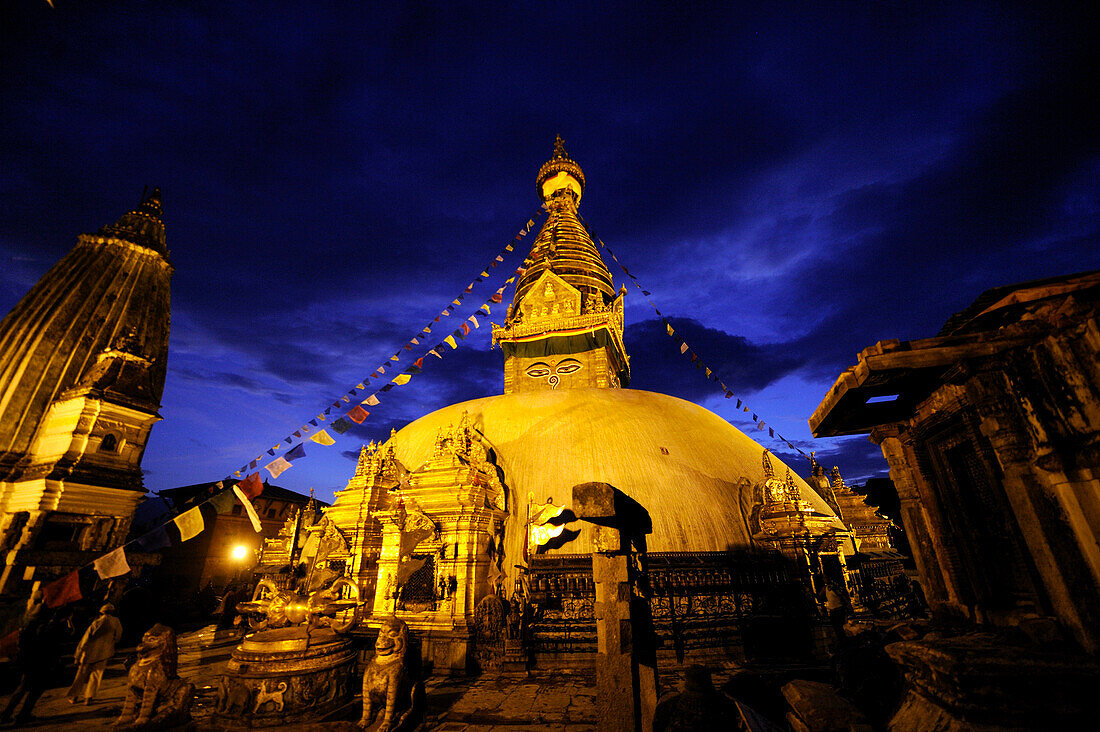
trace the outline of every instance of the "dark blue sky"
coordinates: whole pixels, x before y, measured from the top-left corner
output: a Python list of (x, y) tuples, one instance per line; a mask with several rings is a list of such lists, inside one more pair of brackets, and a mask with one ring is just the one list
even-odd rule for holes
[[(372, 371), (466, 286), (537, 208), (534, 178), (559, 132), (589, 180), (580, 211), (729, 386), (780, 432), (856, 479), (886, 473), (879, 450), (863, 438), (812, 441), (805, 420), (857, 352), (881, 339), (928, 337), (987, 287), (1100, 267), (1100, 126), (1094, 109), (1098, 77), (1092, 18), (1044, 4), (1009, 6), (898, 3), (828, 4), (552, 4), (423, 3), (113, 2), (20, 0), (0, 10), (0, 262), (0, 310), (5, 312), (85, 232), (94, 231), (137, 203), (144, 184), (161, 186), (174, 266), (171, 353), (162, 415), (145, 456), (148, 486), (155, 489), (219, 478), (282, 438)], [(349, 478), (358, 445), (443, 404), (501, 392), (501, 358), (482, 327), (456, 352), (392, 394), (365, 424), (326, 449), (307, 443), (308, 456), (277, 483), (328, 497)], [(785, 455), (682, 359), (643, 299), (633, 289), (626, 302), (635, 387), (670, 393), (702, 403)], [(470, 312), (494, 290), (503, 274), (471, 293)]]

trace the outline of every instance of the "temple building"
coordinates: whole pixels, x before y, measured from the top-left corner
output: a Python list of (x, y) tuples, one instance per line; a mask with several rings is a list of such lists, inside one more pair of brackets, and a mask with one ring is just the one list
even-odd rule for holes
[(535, 186), (548, 212), (501, 325), (493, 324), (492, 339), (504, 355), (503, 394), (450, 405), (416, 420), (361, 455), (355, 476), (324, 515), (348, 542), (349, 571), (376, 617), (395, 613), (419, 633), (436, 668), (462, 670), (474, 655), (482, 665), (493, 665), (493, 634), (482, 632), (497, 599), (531, 610), (526, 640), (533, 654), (591, 653), (596, 646), (591, 552), (597, 548), (594, 524), (579, 521), (570, 506), (573, 487), (594, 481), (610, 485), (630, 504), (644, 538), (650, 602), (658, 633), (679, 655), (726, 646), (741, 654), (770, 653), (782, 642), (805, 650), (812, 645), (788, 614), (801, 612), (827, 574), (845, 581), (845, 558), (856, 551), (854, 536), (823, 497), (765, 449), (721, 417), (693, 403), (663, 394), (630, 389), (630, 359), (623, 338), (624, 287), (618, 289), (577, 212), (585, 187), (585, 175), (558, 138), (552, 158), (540, 168)]
[(885, 340), (859, 353), (858, 363), (841, 374), (809, 421), (815, 436), (866, 434), (883, 450), (899, 493), (902, 516), (926, 596), (936, 614), (955, 616), (987, 628), (1008, 626), (1047, 637), (1061, 633), (1092, 653), (1100, 649), (1100, 391), (1098, 304), (1100, 273), (1092, 272), (995, 288), (949, 319), (936, 337), (908, 342)]
[(77, 246), (41, 278), (0, 324), (0, 554), (3, 558), (0, 592), (26, 594), (34, 582), (47, 582), (120, 545), (125, 540), (135, 508), (145, 493), (140, 463), (153, 425), (158, 421), (167, 363), (172, 265), (166, 245), (159, 190), (154, 190), (134, 209), (97, 233), (78, 236)]

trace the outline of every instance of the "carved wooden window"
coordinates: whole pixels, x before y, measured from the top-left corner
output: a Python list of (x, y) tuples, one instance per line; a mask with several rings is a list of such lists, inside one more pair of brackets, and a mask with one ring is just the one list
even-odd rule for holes
[(119, 447), (119, 441), (117, 436), (112, 433), (107, 433), (102, 439), (100, 444), (99, 451), (113, 453), (117, 452)]

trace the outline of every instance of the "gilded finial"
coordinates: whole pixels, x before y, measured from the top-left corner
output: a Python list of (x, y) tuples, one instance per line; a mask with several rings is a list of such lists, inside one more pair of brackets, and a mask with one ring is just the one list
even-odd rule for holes
[(839, 466), (834, 466), (830, 475), (834, 489), (839, 488), (845, 488), (846, 486), (839, 470)]
[(766, 481), (767, 480), (773, 479), (775, 476), (773, 467), (770, 460), (769, 453), (770, 453), (769, 449), (764, 449), (762, 456), (762, 462)]
[(574, 200), (574, 205), (579, 202), (585, 186), (585, 180), (583, 172), (578, 164), (572, 160), (565, 149), (561, 136), (557, 134), (552, 157), (539, 170), (536, 183), (538, 194), (545, 203), (563, 191), (571, 194)]

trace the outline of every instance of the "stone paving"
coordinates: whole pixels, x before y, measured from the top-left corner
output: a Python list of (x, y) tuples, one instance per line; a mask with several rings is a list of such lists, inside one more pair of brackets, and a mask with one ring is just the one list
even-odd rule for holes
[[(577, 732), (595, 730), (600, 710), (595, 695), (595, 672), (589, 670), (534, 672), (528, 676), (513, 677), (491, 674), (474, 677), (431, 677), (425, 681), (426, 701), (425, 719), (418, 729), (424, 732), (469, 732), (517, 730), (568, 730)], [(134, 653), (134, 649), (122, 649), (109, 666), (96, 700), (90, 706), (69, 704), (65, 697), (67, 685), (47, 690), (34, 709), (36, 720), (18, 729), (107, 730), (120, 713), (124, 696), (125, 674), (122, 659)], [(193, 711), (198, 729), (214, 729), (204, 724), (213, 710), (215, 699), (214, 678), (224, 671), (232, 645), (201, 651), (186, 642), (186, 636), (181, 639), (179, 674), (196, 685), (196, 699)], [(351, 730), (360, 708), (357, 703), (346, 709), (345, 720), (309, 725), (309, 730)], [(675, 690), (682, 681), (682, 673), (661, 670), (661, 693)], [(731, 666), (715, 668), (714, 683), (719, 687), (737, 667)], [(277, 729), (305, 729), (301, 724)]]

